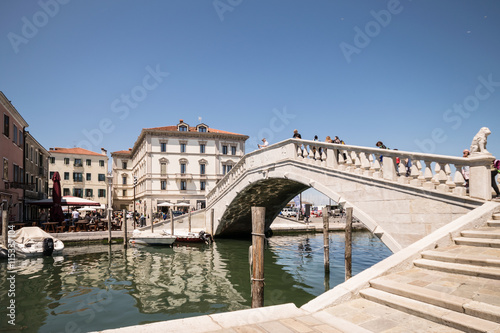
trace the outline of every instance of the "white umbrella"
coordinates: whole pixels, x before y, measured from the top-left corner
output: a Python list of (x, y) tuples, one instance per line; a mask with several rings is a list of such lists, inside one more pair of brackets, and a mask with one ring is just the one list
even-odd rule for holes
[(87, 207), (81, 207), (83, 208), (79, 208), (78, 211), (95, 211), (96, 209), (97, 208)]
[(191, 205), (188, 203), (178, 203), (174, 206), (181, 207), (188, 207)]
[(174, 206), (174, 204), (168, 202), (164, 202), (159, 204), (156, 206), (163, 207), (170, 206)]
[[(78, 197), (68, 196), (63, 196), (61, 199), (61, 205), (64, 206), (100, 206), (101, 204), (97, 202)], [(27, 203), (35, 205), (44, 206), (52, 206), (53, 202), (52, 197), (48, 199), (39, 200), (33, 201), (27, 201)]]

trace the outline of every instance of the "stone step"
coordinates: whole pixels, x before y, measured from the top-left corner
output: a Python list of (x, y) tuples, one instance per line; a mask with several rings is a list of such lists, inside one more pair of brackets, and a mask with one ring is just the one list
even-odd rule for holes
[(471, 238), (475, 238), (496, 239), (500, 239), (500, 231), (495, 228), (488, 227), (486, 228), (482, 228), (475, 230), (466, 230), (461, 232), (461, 236)]
[(428, 269), (441, 271), (450, 273), (467, 275), (471, 276), (475, 276), (492, 279), (500, 280), (500, 268), (492, 267), (485, 267), (474, 265), (470, 265), (454, 263), (438, 261), (431, 260), (425, 259), (418, 259), (413, 262), (416, 267)]
[(450, 253), (441, 251), (428, 250), (421, 253), (423, 259), (426, 259), (453, 263), (462, 264), (482, 266), (493, 267), (500, 267), (500, 259), (486, 258), (481, 258), (475, 255), (457, 254)]
[(454, 311), (404, 297), (392, 294), (372, 288), (368, 288), (360, 291), (360, 295), (364, 298), (404, 312), (413, 315), (457, 329), (469, 332), (493, 332), (500, 329), (500, 324), (487, 320), (471, 316), (463, 313), (459, 313)]
[[(462, 313), (483, 319), (500, 323), (500, 307), (490, 304), (471, 300), (467, 298), (461, 297), (419, 286), (395, 281), (384, 278), (379, 278), (369, 282), (371, 287), (379, 290), (418, 301), (426, 303), (457, 312)], [(466, 283), (466, 278), (463, 282)]]
[(478, 238), (462, 237), (458, 237), (454, 239), (454, 240), (457, 245), (479, 246), (484, 247), (489, 247), (500, 248), (500, 239), (492, 239)]
[(487, 222), (487, 225), (490, 227), (500, 227), (500, 221), (498, 220), (491, 220)]
[(500, 220), (500, 213), (494, 213), (492, 216), (493, 220)]

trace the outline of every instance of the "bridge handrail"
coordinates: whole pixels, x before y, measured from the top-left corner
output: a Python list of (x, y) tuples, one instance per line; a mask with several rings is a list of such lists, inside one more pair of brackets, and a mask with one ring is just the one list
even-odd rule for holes
[[(486, 200), (491, 199), (491, 176), (489, 168), (494, 158), (491, 154), (471, 154), (469, 158), (414, 152), (339, 144), (297, 139), (288, 139), (247, 154), (231, 169), (207, 195), (207, 203), (218, 193), (224, 191), (238, 175), (245, 171), (248, 160), (258, 159), (261, 154), (261, 160), (267, 163), (277, 162), (286, 159), (301, 160), (307, 163), (327, 168), (400, 183), (435, 191)], [(463, 167), (469, 167), (469, 184), (466, 183), (461, 171)], [(408, 158), (411, 162), (411, 167), (405, 164)], [(399, 165), (395, 162), (399, 158)]]

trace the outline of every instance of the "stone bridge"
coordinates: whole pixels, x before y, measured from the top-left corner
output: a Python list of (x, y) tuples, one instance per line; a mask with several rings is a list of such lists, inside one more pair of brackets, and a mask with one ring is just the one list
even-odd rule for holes
[[(308, 188), (313, 188), (345, 207), (353, 207), (353, 215), (384, 242), (393, 252), (397, 252), (441, 227), (482, 205), (492, 198), (490, 166), (494, 158), (491, 154), (474, 154), (467, 158), (429, 154), (317, 142), (305, 140), (289, 139), (245, 155), (221, 181), (207, 195), (206, 221), (210, 221), (213, 215), (214, 235), (222, 237), (249, 236), (251, 232), (251, 206), (266, 207), (266, 228), (270, 228), (272, 222), (291, 199)], [(470, 166), (469, 188), (465, 188), (465, 181), (460, 171), (463, 166)], [(407, 174), (405, 162), (408, 158), (412, 163)]]

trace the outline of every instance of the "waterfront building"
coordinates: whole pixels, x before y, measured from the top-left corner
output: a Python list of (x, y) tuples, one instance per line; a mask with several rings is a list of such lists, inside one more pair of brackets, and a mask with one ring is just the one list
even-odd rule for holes
[(29, 202), (48, 198), (48, 194), (49, 156), (49, 152), (27, 131), (25, 131), (24, 166), (25, 173), (24, 176), (24, 187), (25, 209), (24, 211), (25, 221), (35, 221), (39, 219), (39, 206), (29, 204)]
[(2, 165), (2, 181), (0, 185), (0, 203), (5, 202), (9, 205), (8, 214), (9, 221), (23, 221), (23, 194), (24, 155), (23, 151), (24, 147), (24, 132), (28, 124), (4, 94), (0, 90), (0, 111), (3, 123), (2, 134), (0, 137), (0, 154)]
[(50, 155), (49, 162), (49, 194), (51, 195), (53, 186), (52, 177), (55, 171), (59, 172), (61, 179), (61, 188), (63, 196), (73, 196), (83, 198), (101, 203), (101, 205), (107, 205), (107, 183), (106, 176), (108, 172), (108, 160), (107, 151), (101, 147), (101, 153), (98, 153), (77, 147), (75, 148), (49, 148)]
[(230, 132), (214, 129), (203, 123), (191, 127), (181, 119), (177, 125), (143, 129), (134, 145), (131, 149), (111, 153), (113, 176), (113, 209), (118, 210), (125, 209), (132, 210), (134, 197), (136, 210), (147, 215), (151, 213), (168, 209), (157, 206), (162, 203), (171, 203), (173, 209), (186, 210), (188, 206), (181, 206), (188, 203), (191, 209), (200, 209), (206, 206), (205, 195), (241, 158), (245, 151), (245, 142), (249, 136)]

